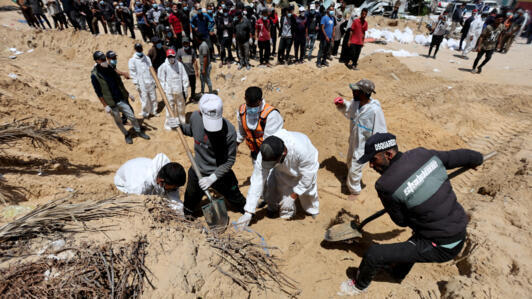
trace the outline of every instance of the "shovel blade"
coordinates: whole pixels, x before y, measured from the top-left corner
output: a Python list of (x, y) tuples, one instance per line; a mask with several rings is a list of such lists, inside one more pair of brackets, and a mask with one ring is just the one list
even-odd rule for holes
[(354, 221), (350, 221), (343, 223), (337, 224), (331, 227), (326, 231), (324, 239), (329, 242), (336, 242), (348, 240), (356, 238), (362, 238), (362, 233), (358, 229)]
[(229, 218), (227, 212), (226, 206), (223, 197), (214, 199), (208, 204), (202, 207), (202, 211), (209, 228), (219, 230), (225, 230), (229, 222)]

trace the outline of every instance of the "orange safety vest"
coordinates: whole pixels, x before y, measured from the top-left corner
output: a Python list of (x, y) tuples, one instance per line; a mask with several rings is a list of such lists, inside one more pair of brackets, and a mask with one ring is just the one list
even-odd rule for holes
[(278, 111), (277, 109), (270, 105), (266, 103), (263, 109), (260, 114), (256, 129), (252, 130), (247, 126), (246, 115), (246, 105), (244, 104), (241, 105), (239, 111), (240, 116), (242, 125), (245, 132), (245, 140), (253, 156), (257, 155), (261, 146), (263, 142), (264, 131), (266, 124), (266, 120), (269, 114), (273, 111)]

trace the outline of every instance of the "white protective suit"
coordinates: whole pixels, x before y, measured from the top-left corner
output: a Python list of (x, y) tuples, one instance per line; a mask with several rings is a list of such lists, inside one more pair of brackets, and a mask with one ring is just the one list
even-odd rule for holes
[(347, 178), (346, 183), (349, 189), (352, 194), (359, 194), (361, 190), (362, 171), (364, 164), (360, 164), (356, 161), (363, 156), (365, 143), (369, 137), (376, 133), (383, 133), (387, 132), (386, 124), (383, 112), (379, 101), (375, 99), (370, 99), (370, 102), (363, 106), (359, 107), (360, 102), (356, 101), (345, 101), (345, 106), (337, 108), (350, 120), (350, 127), (349, 146), (346, 163), (349, 168), (349, 172)]
[(290, 195), (295, 192), (298, 196), (302, 207), (308, 214), (315, 215), (319, 214), (319, 205), (317, 183), (317, 177), (319, 166), (317, 149), (313, 146), (309, 138), (304, 134), (297, 132), (292, 132), (282, 129), (272, 135), (284, 140), (283, 141), (287, 150), (287, 154), (283, 162), (276, 165), (272, 170), (262, 169), (262, 157), (259, 152), (251, 178), (251, 184), (247, 194), (246, 203), (244, 210), (249, 213), (255, 213), (259, 198), (263, 196), (268, 205), (268, 209), (274, 211), (279, 209), (281, 218), (289, 219), (295, 214), (296, 208), (295, 201)]
[[(189, 81), (187, 73), (182, 63), (175, 59), (175, 61), (172, 65), (167, 58), (163, 64), (158, 68), (158, 77), (165, 92), (171, 107), (167, 107), (166, 116), (165, 129), (170, 129), (176, 126), (175, 122), (178, 121), (183, 124), (186, 122), (185, 117), (185, 100), (187, 96), (187, 90), (189, 85)], [(172, 119), (168, 110), (168, 109), (172, 109), (179, 118), (176, 120)]]
[(480, 17), (482, 16), (477, 15), (473, 21), (471, 22), (469, 30), (467, 34), (466, 40), (466, 44), (462, 52), (462, 56), (465, 56), (474, 49), (477, 43), (477, 41), (481, 34), (483, 29), (484, 20)]
[(156, 182), (158, 171), (165, 165), (171, 162), (169, 158), (163, 153), (159, 153), (152, 159), (141, 157), (129, 160), (119, 168), (114, 178), (114, 182), (118, 190), (127, 194), (143, 194), (147, 195), (154, 194), (167, 196), (172, 202), (175, 209), (181, 214), (183, 214), (183, 204), (180, 199), (179, 191), (167, 192), (160, 186)]
[(137, 88), (140, 98), (142, 107), (141, 112), (141, 117), (149, 117), (150, 115), (156, 115), (158, 106), (157, 102), (155, 81), (150, 72), (150, 68), (152, 65), (150, 58), (145, 55), (138, 57), (135, 53), (128, 63), (129, 72), (133, 83)]

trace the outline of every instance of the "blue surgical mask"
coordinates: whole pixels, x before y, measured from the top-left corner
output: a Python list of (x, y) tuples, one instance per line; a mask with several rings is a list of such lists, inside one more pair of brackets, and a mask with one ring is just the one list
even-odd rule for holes
[(188, 11), (188, 7), (183, 7), (184, 11)]
[(141, 2), (135, 2), (135, 4), (136, 6), (140, 6), (141, 4)]
[(155, 9), (157, 9), (158, 5), (156, 4), (152, 4), (152, 7)]
[(313, 9), (311, 10), (310, 11), (311, 14), (315, 14), (315, 10)]
[(162, 44), (161, 43), (157, 43), (156, 46), (157, 49), (161, 49), (162, 48)]
[(172, 32), (168, 32), (167, 35), (168, 37), (172, 37), (173, 36)]
[(290, 18), (292, 15), (291, 13), (288, 13), (287, 16), (288, 17)]
[(104, 1), (100, 1), (99, 3), (100, 5), (104, 5), (106, 3)]
[(266, 16), (261, 17), (264, 19), (262, 20), (267, 20), (269, 18)]
[(143, 53), (141, 52), (136, 52), (136, 56), (140, 57), (139, 58), (143, 57)]
[(335, 12), (333, 11), (329, 11), (329, 15), (332, 16), (334, 16)]
[(228, 15), (228, 13), (226, 12), (222, 14), (227, 17)]
[(259, 114), (260, 110), (260, 106), (256, 107), (247, 107), (246, 105), (246, 112), (248, 115), (252, 115), (254, 116)]
[(225, 6), (227, 5), (223, 4), (220, 6), (224, 9), (227, 7)]
[(119, 4), (120, 7), (123, 7), (124, 5), (121, 1)]
[(184, 46), (184, 49), (188, 51), (190, 48), (190, 46)]
[(210, 14), (213, 12), (213, 11), (209, 9), (208, 11), (207, 9), (207, 13)]
[(117, 60), (116, 59), (112, 59), (111, 61), (110, 59), (110, 64), (115, 67), (116, 67), (117, 63)]

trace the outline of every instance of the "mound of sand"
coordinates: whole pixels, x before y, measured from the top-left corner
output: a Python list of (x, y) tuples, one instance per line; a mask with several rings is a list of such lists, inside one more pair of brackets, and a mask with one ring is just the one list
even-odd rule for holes
[[(281, 248), (282, 270), (297, 281), (303, 298), (334, 297), (340, 284), (357, 264), (371, 242), (395, 242), (407, 239), (411, 232), (396, 227), (387, 216), (367, 225), (368, 239), (360, 244), (334, 245), (322, 243), (324, 229), (341, 208), (363, 218), (382, 208), (372, 185), (378, 176), (368, 168), (364, 173), (365, 188), (358, 203), (344, 201), (347, 196), (341, 192), (345, 179), (348, 132), (348, 121), (336, 111), (331, 99), (337, 96), (350, 97), (349, 83), (367, 77), (375, 82), (377, 93), (375, 97), (381, 101), (389, 130), (398, 136), (401, 151), (420, 146), (442, 150), (467, 147), (484, 152), (498, 150), (500, 154), (475, 171), (469, 172), (452, 181), (459, 199), (470, 216), (468, 246), (458, 260), (447, 264), (418, 264), (400, 286), (383, 277), (378, 277), (367, 293), (367, 298), (384, 297), (527, 297), (531, 293), (532, 253), (527, 247), (532, 239), (530, 213), (532, 126), (531, 85), (480, 84), (478, 78), (472, 79), (459, 73), (457, 78), (448, 79), (413, 71), (399, 60), (388, 54), (375, 54), (361, 59), (358, 72), (349, 71), (335, 62), (327, 69), (316, 69), (312, 64), (259, 68), (246, 72), (215, 66), (212, 72), (213, 84), (224, 101), (224, 116), (235, 124), (236, 109), (243, 101), (244, 89), (253, 85), (263, 87), (265, 101), (278, 107), (285, 119), (285, 128), (307, 134), (318, 149), (321, 168), (318, 175), (321, 206), (320, 216), (315, 220), (301, 215), (292, 222), (265, 218), (262, 210), (257, 213), (258, 222), (251, 227), (263, 235), (269, 244)], [(94, 37), (87, 33), (12, 30), (0, 27), (5, 46), (32, 51), (9, 61), (4, 54), (0, 59), (4, 66), (0, 79), (0, 121), (30, 116), (47, 117), (62, 125), (73, 124), (76, 131), (71, 136), (76, 143), (72, 150), (60, 146), (47, 153), (38, 151), (23, 141), (6, 150), (4, 155), (15, 159), (0, 159), (0, 171), (9, 182), (25, 188), (28, 201), (21, 204), (31, 206), (68, 193), (64, 188), (71, 188), (83, 196), (99, 199), (118, 194), (111, 182), (114, 173), (123, 162), (139, 156), (152, 157), (161, 151), (188, 168), (189, 164), (174, 135), (163, 130), (164, 115), (144, 121), (143, 125), (153, 140), (147, 141), (136, 138), (133, 145), (126, 147), (122, 136), (93, 94), (88, 75), (93, 65), (92, 51), (113, 49), (119, 56), (119, 69), (127, 70), (127, 59), (133, 54), (131, 38), (105, 35)], [(150, 236), (152, 247), (148, 256), (156, 278), (157, 289), (146, 293), (147, 297), (166, 297), (172, 290), (177, 296), (242, 297), (247, 294), (225, 277), (212, 274), (211, 260), (193, 236), (177, 235), (169, 228), (150, 229), (151, 222), (132, 217), (133, 224), (110, 236), (117, 239), (143, 232)], [(245, 182), (251, 174), (252, 168), (247, 148), (240, 146), (234, 170), (240, 182)], [(204, 283), (199, 293), (191, 294), (203, 279)], [(195, 111), (197, 105), (187, 105), (187, 112)], [(135, 90), (130, 82), (125, 83), (130, 92)], [(6, 76), (10, 73), (17, 74), (17, 80)], [(138, 112), (141, 105), (136, 101), (133, 105)], [(231, 213), (232, 220), (240, 216)], [(248, 186), (242, 185), (244, 195)]]

